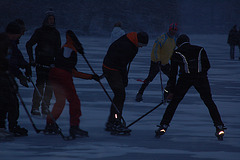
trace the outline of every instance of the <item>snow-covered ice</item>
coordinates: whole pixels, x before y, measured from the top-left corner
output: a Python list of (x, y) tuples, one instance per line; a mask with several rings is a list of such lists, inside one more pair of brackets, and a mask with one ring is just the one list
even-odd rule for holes
[[(43, 159), (56, 160), (88, 160), (92, 159), (105, 160), (131, 160), (135, 159), (142, 160), (157, 160), (161, 159), (172, 160), (233, 160), (238, 160), (240, 156), (240, 110), (239, 106), (240, 100), (240, 62), (238, 59), (239, 51), (236, 47), (236, 60), (230, 60), (229, 51), (229, 47), (226, 43), (227, 39), (227, 35), (189, 35), (192, 44), (200, 45), (205, 47), (212, 66), (209, 72), (209, 79), (211, 86), (214, 101), (217, 105), (223, 121), (228, 129), (224, 137), (224, 141), (218, 141), (214, 135), (215, 129), (207, 109), (201, 100), (198, 93), (192, 88), (189, 91), (179, 106), (171, 123), (171, 125), (166, 134), (159, 139), (154, 138), (156, 126), (160, 121), (167, 105), (161, 106), (150, 114), (132, 126), (131, 127), (132, 131), (130, 136), (113, 136), (104, 130), (105, 123), (109, 114), (110, 102), (99, 84), (95, 81), (79, 79), (74, 79), (78, 95), (81, 101), (81, 106), (83, 114), (81, 118), (81, 128), (89, 131), (90, 138), (81, 138), (70, 141), (65, 141), (58, 135), (52, 135), (36, 134), (22, 106), (20, 106), (20, 115), (19, 122), (21, 126), (26, 127), (29, 131), (29, 137), (19, 137), (7, 142), (0, 142), (0, 160), (39, 160)], [(157, 76), (144, 93), (144, 101), (139, 103), (135, 101), (136, 92), (142, 84), (135, 79), (145, 79), (148, 73), (150, 62), (150, 54), (153, 43), (156, 37), (152, 37), (147, 47), (139, 49), (139, 52), (132, 63), (129, 75), (129, 84), (126, 90), (126, 98), (123, 115), (128, 125), (129, 124), (148, 111), (160, 103), (162, 97), (159, 76)], [(102, 74), (102, 60), (106, 53), (108, 46), (109, 38), (97, 37), (79, 37), (85, 50), (87, 59), (97, 74)], [(69, 109), (67, 104), (64, 110), (57, 122), (65, 135), (68, 135), (69, 123)], [(30, 88), (19, 87), (19, 91), (30, 112), (33, 89), (33, 87), (30, 83)], [(91, 73), (91, 71), (82, 57), (79, 54), (77, 67), (79, 71)], [(24, 46), (32, 33), (27, 33), (22, 38), (20, 44), (20, 48), (28, 60)], [(34, 122), (39, 129), (43, 129), (46, 123), (45, 119), (39, 119), (33, 118)], [(109, 94), (113, 95), (105, 79), (102, 82)], [(33, 69), (33, 80), (36, 81), (35, 72)], [(164, 74), (163, 79), (165, 85), (167, 78)], [(64, 33), (62, 33), (63, 44), (64, 42)], [(56, 101), (52, 98), (52, 104)]]

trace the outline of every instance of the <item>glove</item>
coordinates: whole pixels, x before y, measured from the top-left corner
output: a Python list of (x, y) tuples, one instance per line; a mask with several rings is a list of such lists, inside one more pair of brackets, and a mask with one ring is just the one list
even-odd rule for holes
[(27, 82), (28, 80), (22, 73), (19, 77), (20, 84), (26, 87), (29, 87)]
[(26, 66), (28, 67), (25, 68), (25, 75), (28, 77), (32, 77), (32, 72), (30, 64)]
[(96, 74), (94, 74), (93, 76), (92, 74), (92, 79), (93, 79), (98, 82), (100, 81), (100, 77)]

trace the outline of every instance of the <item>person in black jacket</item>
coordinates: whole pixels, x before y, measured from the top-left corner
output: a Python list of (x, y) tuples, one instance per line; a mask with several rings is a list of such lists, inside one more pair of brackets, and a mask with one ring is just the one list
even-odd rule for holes
[[(37, 76), (36, 85), (43, 98), (42, 100), (40, 96), (39, 95), (35, 88), (33, 95), (32, 104), (32, 109), (31, 111), (32, 115), (41, 115), (40, 110), (39, 112), (40, 102), (43, 101), (41, 105), (42, 107), (42, 114), (47, 114), (47, 108), (49, 107), (53, 92), (48, 82), (48, 74), (50, 70), (52, 65), (54, 64), (54, 60), (57, 53), (59, 53), (61, 46), (61, 39), (59, 31), (56, 29), (55, 24), (55, 19), (54, 12), (52, 11), (48, 11), (41, 27), (37, 29), (36, 29), (34, 33), (30, 39), (26, 44), (27, 54), (28, 52), (30, 64), (33, 66), (36, 66), (36, 74)], [(33, 57), (33, 50), (32, 48), (36, 43), (37, 45), (35, 49), (35, 60)]]
[[(160, 123), (160, 127), (155, 131), (157, 136), (163, 135), (166, 131), (171, 121), (179, 103), (180, 103), (191, 86), (193, 86), (199, 93), (202, 100), (203, 100), (209, 111), (215, 127), (216, 127), (216, 137), (220, 133), (222, 137), (224, 133), (224, 125), (222, 121), (216, 105), (212, 99), (212, 96), (208, 79), (207, 75), (210, 65), (206, 52), (203, 47), (192, 45), (190, 44), (190, 40), (188, 36), (182, 33), (177, 40), (176, 44), (178, 48), (174, 53), (171, 59), (171, 70), (169, 79), (168, 84), (170, 87), (170, 92), (174, 94), (172, 100), (167, 107)], [(179, 77), (176, 84), (176, 77), (178, 73), (178, 67), (180, 67), (179, 73)]]
[(133, 32), (126, 34), (121, 37), (112, 43), (109, 48), (103, 62), (103, 72), (114, 94), (113, 102), (117, 108), (118, 112), (115, 108), (112, 103), (108, 121), (106, 124), (106, 131), (111, 131), (115, 129), (117, 129), (120, 131), (124, 131), (129, 130), (121, 123), (121, 119), (123, 107), (125, 99), (125, 88), (128, 84), (128, 73), (130, 64), (136, 55), (139, 47), (146, 46), (148, 43), (148, 35), (146, 32), (142, 32), (136, 33), (137, 32)]
[[(237, 30), (237, 25), (234, 25), (230, 31), (229, 33), (227, 42), (230, 46), (230, 59), (233, 60), (234, 60), (234, 59), (235, 55), (234, 57), (235, 47), (237, 44), (238, 46), (240, 41), (239, 38), (239, 34)], [(240, 57), (239, 58), (240, 60)]]
[(19, 104), (18, 99), (16, 94), (18, 91), (18, 86), (14, 78), (18, 78), (20, 82), (23, 86), (28, 87), (27, 78), (23, 74), (20, 68), (26, 70), (25, 75), (30, 77), (31, 73), (30, 66), (24, 58), (22, 54), (17, 45), (20, 38), (24, 32), (16, 20), (8, 24), (6, 28), (6, 32), (2, 36), (3, 39), (5, 34), (9, 43), (2, 46), (6, 49), (1, 50), (1, 63), (0, 68), (1, 72), (0, 85), (1, 90), (0, 95), (1, 93), (0, 112), (0, 128), (5, 128), (5, 120), (7, 116), (9, 124), (8, 122), (9, 131), (13, 133), (16, 136), (27, 136), (27, 129), (23, 128), (18, 125), (19, 111)]

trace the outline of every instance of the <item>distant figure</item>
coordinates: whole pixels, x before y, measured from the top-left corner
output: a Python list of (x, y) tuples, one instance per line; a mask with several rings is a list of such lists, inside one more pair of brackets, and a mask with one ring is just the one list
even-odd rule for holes
[[(176, 23), (173, 23), (169, 25), (169, 29), (168, 32), (164, 33), (159, 37), (156, 40), (153, 46), (151, 54), (151, 62), (148, 76), (147, 77), (144, 81), (136, 96), (136, 101), (139, 102), (143, 100), (142, 96), (144, 91), (149, 84), (149, 83), (153, 81), (153, 80), (160, 71), (161, 70), (165, 75), (169, 76), (170, 68), (170, 66), (169, 61), (173, 53), (176, 46), (176, 35), (178, 30), (177, 25)], [(168, 93), (163, 92), (166, 94)], [(167, 90), (166, 88), (165, 91)]]
[[(32, 102), (32, 107), (31, 114), (36, 116), (40, 116), (41, 114), (39, 110), (41, 100), (45, 102), (45, 103), (42, 102), (41, 107), (42, 105), (42, 114), (44, 115), (48, 114), (47, 109), (50, 104), (50, 99), (51, 101), (53, 91), (52, 90), (49, 84), (48, 79), (49, 72), (51, 68), (54, 63), (54, 60), (56, 56), (60, 51), (61, 47), (61, 39), (59, 31), (56, 29), (55, 24), (55, 20), (54, 11), (50, 10), (46, 12), (46, 16), (40, 28), (36, 29), (34, 33), (30, 39), (26, 44), (26, 49), (29, 56), (29, 61), (32, 66), (36, 66), (36, 74), (37, 78), (36, 82), (36, 86), (43, 97), (43, 99), (39, 96), (37, 91), (35, 88), (34, 90)], [(35, 45), (37, 44), (36, 48), (35, 49), (35, 58), (34, 60), (33, 53), (33, 46)]]
[(113, 30), (111, 34), (111, 38), (110, 43), (112, 43), (119, 38), (125, 34), (125, 31), (120, 27), (122, 27), (122, 23), (120, 22), (118, 22), (114, 24), (114, 26)]
[(207, 73), (210, 68), (210, 65), (208, 57), (204, 48), (202, 47), (190, 44), (190, 38), (185, 34), (181, 34), (177, 40), (176, 45), (179, 47), (174, 52), (171, 59), (171, 67), (169, 79), (169, 88), (170, 88), (169, 92), (173, 93), (173, 97), (172, 100), (167, 107), (160, 123), (159, 129), (156, 130), (156, 137), (159, 137), (165, 133), (170, 123), (179, 104), (184, 97), (188, 90), (193, 86), (198, 92), (205, 105), (207, 106), (209, 112), (215, 127), (216, 127), (216, 137), (223, 137), (225, 128), (218, 111), (217, 107), (212, 98), (210, 86), (208, 79)]
[[(237, 44), (238, 46), (240, 41), (239, 38), (238, 34), (239, 36), (237, 29), (237, 25), (234, 25), (232, 29), (231, 29), (229, 33), (227, 42), (230, 46), (230, 59), (233, 60), (234, 60), (234, 57), (235, 47)], [(239, 59), (240, 61), (240, 56)]]

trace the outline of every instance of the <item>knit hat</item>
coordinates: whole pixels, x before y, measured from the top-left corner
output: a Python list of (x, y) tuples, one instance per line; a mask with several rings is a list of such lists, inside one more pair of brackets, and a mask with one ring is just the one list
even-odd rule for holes
[(178, 31), (177, 24), (178, 23), (173, 23), (169, 25), (169, 32), (171, 30)]
[(5, 30), (7, 32), (5, 33), (14, 34), (21, 34), (21, 27), (17, 24), (19, 23), (14, 22), (10, 22), (7, 26)]
[(148, 43), (149, 38), (147, 33), (142, 31), (143, 32), (138, 32), (137, 34), (138, 42), (144, 45), (145, 47)]
[(181, 34), (177, 39), (176, 44), (178, 47), (185, 42), (190, 42), (190, 41), (189, 37), (185, 34)]
[(46, 16), (55, 16), (55, 13), (51, 7), (49, 10), (45, 12)]

